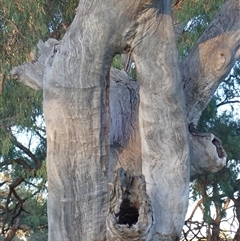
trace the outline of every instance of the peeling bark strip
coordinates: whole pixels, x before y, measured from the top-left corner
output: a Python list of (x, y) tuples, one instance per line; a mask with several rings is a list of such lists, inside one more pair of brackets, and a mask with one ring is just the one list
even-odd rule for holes
[[(226, 156), (219, 140), (211, 134), (202, 134), (191, 128), (187, 129), (188, 123), (197, 121), (215, 89), (234, 61), (239, 55), (239, 0), (228, 0), (220, 12), (179, 68), (177, 52), (171, 14), (171, 2), (167, 0), (91, 0), (81, 0), (74, 20), (61, 42), (51, 39), (38, 45), (40, 55), (38, 61), (14, 68), (11, 73), (19, 81), (35, 89), (42, 89), (44, 98), (43, 102), (47, 133), (47, 164), (49, 191), (48, 201), (49, 241), (100, 241), (143, 240), (150, 241), (168, 240), (175, 241), (179, 239), (188, 203), (188, 188), (191, 169), (191, 177), (210, 171), (217, 171), (225, 164)], [(124, 72), (109, 69), (115, 53), (124, 53), (127, 48), (137, 65), (137, 83), (131, 81)], [(232, 21), (221, 21), (227, 17)], [(216, 25), (216, 31), (209, 30)]]

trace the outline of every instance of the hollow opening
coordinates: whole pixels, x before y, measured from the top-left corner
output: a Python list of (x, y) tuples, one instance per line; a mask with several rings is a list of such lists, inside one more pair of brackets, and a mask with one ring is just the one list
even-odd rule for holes
[[(135, 63), (131, 54), (127, 53), (128, 51), (124, 50), (127, 52), (124, 54), (116, 54), (113, 59), (112, 62), (111, 66), (115, 68), (120, 70), (124, 70), (128, 75), (131, 79), (135, 81), (136, 79), (136, 68)], [(128, 47), (130, 46), (126, 46), (126, 50)]]
[(221, 145), (220, 139), (219, 141), (217, 138), (214, 138), (212, 141), (212, 142), (216, 147), (216, 148), (219, 158), (224, 158), (222, 157), (226, 156), (226, 154)]
[(130, 226), (137, 223), (139, 215), (138, 210), (138, 208), (132, 203), (131, 203), (129, 199), (124, 199), (120, 207), (120, 212), (117, 214), (118, 218), (118, 224), (128, 224)]

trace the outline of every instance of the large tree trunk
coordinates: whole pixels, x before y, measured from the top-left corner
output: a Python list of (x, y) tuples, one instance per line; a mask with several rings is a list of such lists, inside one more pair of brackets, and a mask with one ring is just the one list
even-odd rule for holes
[[(189, 175), (189, 150), (187, 132), (185, 102), (183, 95), (183, 88), (179, 69), (177, 48), (175, 44), (175, 38), (171, 15), (171, 5), (170, 1), (164, 1), (160, 4), (159, 9), (150, 9), (146, 12), (148, 21), (155, 21), (149, 28), (140, 31), (147, 36), (141, 36), (143, 39), (134, 42), (133, 57), (137, 67), (137, 79), (140, 85), (140, 106), (139, 111), (142, 160), (143, 173), (145, 177), (147, 186), (147, 192), (153, 205), (154, 215), (153, 240), (163, 240), (179, 239), (187, 208)], [(156, 46), (150, 49), (149, 46)]]
[[(166, 0), (130, 0), (81, 0), (75, 18), (63, 39), (59, 42), (51, 39), (44, 43), (39, 43), (40, 56), (38, 62), (21, 66), (12, 70), (12, 74), (22, 82), (33, 88), (42, 89), (44, 94), (43, 106), (47, 130), (48, 149), (47, 156), (48, 185), (49, 189), (48, 203), (49, 241), (60, 241), (151, 240), (179, 240), (187, 207), (190, 172), (192, 177), (210, 171), (216, 171), (225, 164), (226, 155), (221, 146), (220, 141), (211, 134), (201, 134), (188, 124), (188, 120), (195, 120), (193, 114), (199, 115), (202, 109), (194, 106), (190, 111), (184, 100), (199, 102), (196, 97), (193, 101), (191, 96), (185, 93), (196, 89), (197, 82), (182, 81), (171, 14), (171, 2)], [(137, 83), (132, 81), (124, 72), (109, 69), (115, 53), (123, 53), (127, 51), (131, 52), (137, 67)], [(219, 79), (213, 78), (209, 84), (219, 83)], [(238, 0), (232, 1), (227, 4), (238, 6)], [(208, 96), (200, 99), (201, 103), (209, 100)], [(184, 71), (184, 79), (192, 74)], [(198, 92), (205, 91), (200, 85)]]

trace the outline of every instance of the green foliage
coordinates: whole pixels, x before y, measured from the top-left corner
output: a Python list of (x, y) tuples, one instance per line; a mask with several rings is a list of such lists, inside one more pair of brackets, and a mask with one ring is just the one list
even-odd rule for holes
[(8, 73), (12, 66), (20, 65), (24, 61), (31, 60), (31, 55), (35, 48), (37, 42), (41, 39), (46, 40), (48, 37), (61, 38), (74, 17), (78, 1), (76, 0), (41, 0), (37, 1), (27, 0), (18, 1), (12, 0), (4, 1), (6, 0), (1, 0), (0, 19), (0, 52), (1, 58), (0, 63), (0, 73)]
[[(239, 131), (240, 125), (240, 121), (236, 115), (237, 113), (234, 112), (234, 109), (238, 106), (239, 100), (235, 98), (240, 96), (239, 85), (240, 87), (240, 64), (238, 61), (225, 81), (219, 86), (218, 90), (207, 107), (202, 114), (198, 126), (199, 130), (203, 132), (211, 132), (221, 139), (223, 146), (227, 153), (228, 157), (229, 168), (232, 169), (234, 168), (237, 173), (239, 168), (236, 168), (237, 161), (240, 160), (240, 151), (239, 153), (240, 145), (240, 135)], [(219, 107), (223, 108), (221, 112), (218, 111)], [(226, 110), (223, 111), (224, 107)]]
[(27, 200), (25, 204), (26, 208), (26, 211), (30, 213), (32, 215), (28, 215), (26, 212), (23, 216), (22, 214), (22, 221), (31, 229), (30, 236), (31, 234), (32, 233), (39, 233), (41, 234), (46, 231), (47, 227), (47, 214), (46, 216), (47, 210), (46, 199), (41, 199), (41, 196), (38, 196), (39, 199), (34, 198)]
[(220, 8), (225, 1), (226, 0), (184, 0), (179, 3), (174, 9), (174, 16), (176, 27), (180, 24), (184, 26), (184, 31), (178, 39), (178, 44), (180, 56), (183, 57), (187, 55), (189, 51), (196, 42), (207, 26), (213, 18)]
[[(227, 152), (228, 157), (227, 164), (223, 169), (216, 173), (204, 175), (195, 180), (191, 185), (193, 200), (203, 199), (203, 204), (202, 204), (204, 220), (207, 224), (219, 222), (218, 218), (220, 218), (220, 222), (226, 215), (225, 202), (227, 198), (233, 198), (233, 196), (240, 195), (235, 191), (238, 191), (239, 180), (238, 179), (240, 168), (240, 132), (239, 134), (240, 121), (234, 114), (234, 105), (238, 103), (235, 98), (239, 96), (239, 64), (236, 64), (230, 75), (219, 88), (218, 91), (202, 114), (198, 124), (198, 129), (202, 132), (210, 132), (216, 135), (221, 141), (225, 151)], [(218, 111), (219, 107), (223, 106), (226, 107), (232, 106), (229, 111)], [(215, 210), (215, 219), (214, 216), (214, 212)]]
[(118, 54), (114, 56), (116, 57), (113, 58), (112, 64), (112, 68), (113, 67), (117, 69), (121, 70), (122, 66), (121, 60), (121, 56), (122, 55)]
[[(118, 54), (114, 56), (112, 63), (112, 67), (113, 67), (120, 70), (123, 68), (121, 59), (121, 55), (119, 54)], [(136, 80), (136, 72), (135, 67), (133, 67), (131, 66), (129, 70), (129, 71), (128, 75), (134, 80)]]

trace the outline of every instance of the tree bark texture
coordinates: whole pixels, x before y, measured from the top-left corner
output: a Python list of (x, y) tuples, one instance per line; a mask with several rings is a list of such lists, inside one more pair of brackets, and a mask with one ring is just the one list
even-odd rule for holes
[[(198, 133), (193, 126), (189, 126), (190, 122), (196, 122), (211, 95), (238, 55), (239, 51), (239, 24), (237, 20), (224, 27), (224, 31), (229, 33), (224, 37), (230, 40), (227, 48), (212, 47), (210, 54), (218, 56), (219, 60), (208, 65), (208, 72), (204, 72), (201, 62), (201, 58), (209, 59), (209, 51), (202, 52), (201, 48), (209, 48), (208, 42), (220, 37), (221, 31), (216, 30), (215, 35), (211, 37), (208, 29), (187, 58), (179, 65), (178, 56), (171, 14), (171, 1), (161, 0), (135, 0), (130, 2), (113, 0), (81, 0), (75, 18), (61, 42), (52, 39), (38, 44), (40, 56), (34, 64), (28, 63), (13, 69), (11, 74), (21, 82), (35, 89), (42, 89), (44, 94), (43, 104), (47, 131), (47, 164), (49, 193), (48, 200), (49, 241), (69, 241), (162, 240), (179, 240), (187, 208), (189, 180), (199, 174), (218, 170), (226, 163), (226, 155), (219, 140), (211, 134)], [(137, 82), (132, 81), (124, 71), (110, 69), (111, 62), (115, 54), (130, 52), (137, 67)], [(239, 0), (229, 0), (221, 11), (235, 8), (235, 17), (239, 16)]]
[(240, 48), (239, 50), (240, 42), (240, 4), (239, 0), (231, 0), (226, 2), (205, 31), (199, 39), (186, 58), (182, 61), (181, 66), (183, 76), (184, 90), (186, 98), (187, 117), (188, 121), (196, 123), (200, 117), (201, 114), (211, 99), (218, 86), (228, 74), (235, 62), (240, 56)]

